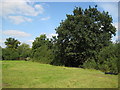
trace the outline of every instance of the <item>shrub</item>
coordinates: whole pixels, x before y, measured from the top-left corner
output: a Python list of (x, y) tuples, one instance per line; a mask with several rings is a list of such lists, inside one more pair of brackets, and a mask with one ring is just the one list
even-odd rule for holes
[(116, 43), (117, 44), (112, 44), (109, 46), (102, 49), (98, 56), (98, 63), (97, 61), (98, 65), (98, 68), (104, 72), (117, 73), (118, 73), (118, 55), (119, 57), (118, 50), (118, 44)]
[(83, 64), (83, 68), (96, 69), (97, 69), (97, 64), (94, 59), (90, 59), (88, 60)]
[(48, 49), (47, 45), (45, 45), (40, 47), (39, 47), (34, 54), (33, 59), (33, 61), (37, 61), (41, 63), (43, 63), (50, 64), (52, 62), (53, 58), (53, 56), (52, 49)]
[(119, 57), (120, 59), (120, 51), (118, 51), (120, 48), (120, 43), (116, 43), (114, 44), (110, 44), (110, 45), (106, 47), (101, 49), (101, 51), (97, 54), (96, 55), (96, 59), (98, 60), (92, 59), (88, 59), (83, 65), (84, 68), (89, 68), (98, 69), (106, 73), (118, 74), (120, 69), (120, 66), (118, 65), (120, 62)]
[(17, 60), (19, 58), (19, 54), (16, 49), (12, 49), (6, 48), (4, 50), (3, 48), (2, 54), (3, 60)]

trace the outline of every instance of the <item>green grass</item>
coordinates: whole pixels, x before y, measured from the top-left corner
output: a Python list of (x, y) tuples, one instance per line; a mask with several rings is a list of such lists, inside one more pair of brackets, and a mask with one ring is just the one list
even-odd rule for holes
[(26, 61), (2, 61), (2, 87), (5, 88), (117, 88), (118, 86), (118, 75), (106, 75), (100, 71), (96, 70), (86, 69), (77, 68), (73, 68), (58, 66), (54, 66), (46, 64), (41, 64), (36, 62)]

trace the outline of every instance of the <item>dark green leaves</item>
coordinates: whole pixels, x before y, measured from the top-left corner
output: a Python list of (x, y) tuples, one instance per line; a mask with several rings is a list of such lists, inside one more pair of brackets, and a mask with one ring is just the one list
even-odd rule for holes
[(75, 8), (73, 12), (73, 15), (66, 15), (67, 17), (67, 19), (66, 19), (60, 23), (60, 25), (56, 30), (56, 31), (58, 35), (57, 44), (56, 44), (58, 48), (57, 56), (59, 60), (63, 64), (67, 66), (74, 66), (78, 67), (78, 66), (83, 64), (87, 59), (91, 58), (95, 58), (96, 56), (95, 54), (101, 50), (101, 48), (102, 48), (109, 45), (112, 35), (113, 34), (115, 34), (116, 30), (114, 26), (112, 26), (112, 17), (108, 14), (109, 13), (104, 11), (102, 12), (98, 11), (96, 6), (92, 8), (91, 6), (87, 9), (83, 10), (82, 8), (78, 7)]
[(9, 37), (11, 38), (7, 38), (5, 44), (6, 46), (7, 44), (7, 48), (17, 49), (20, 43), (18, 40), (14, 40), (16, 39)]

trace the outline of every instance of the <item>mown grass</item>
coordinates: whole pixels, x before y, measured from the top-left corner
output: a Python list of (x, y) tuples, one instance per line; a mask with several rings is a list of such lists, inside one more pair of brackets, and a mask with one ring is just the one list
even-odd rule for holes
[(118, 86), (118, 75), (106, 75), (100, 71), (96, 70), (86, 69), (77, 68), (73, 68), (58, 66), (54, 66), (46, 64), (41, 64), (36, 62), (26, 61), (2, 61), (2, 87), (5, 88), (117, 88)]

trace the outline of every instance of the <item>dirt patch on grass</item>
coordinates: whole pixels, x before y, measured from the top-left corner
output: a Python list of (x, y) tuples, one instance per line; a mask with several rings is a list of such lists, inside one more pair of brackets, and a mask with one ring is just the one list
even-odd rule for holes
[(3, 87), (7, 87), (11, 86), (11, 85), (7, 83), (3, 83), (2, 86)]

